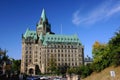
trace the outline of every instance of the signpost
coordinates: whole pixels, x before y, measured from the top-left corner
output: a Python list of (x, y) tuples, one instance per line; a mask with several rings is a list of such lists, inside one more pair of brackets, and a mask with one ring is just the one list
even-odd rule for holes
[(114, 80), (115, 76), (115, 71), (110, 71), (110, 74), (112, 78), (112, 80)]

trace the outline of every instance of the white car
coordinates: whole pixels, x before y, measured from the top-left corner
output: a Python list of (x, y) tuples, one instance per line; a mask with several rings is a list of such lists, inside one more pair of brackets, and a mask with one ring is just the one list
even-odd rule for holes
[(62, 80), (59, 78), (55, 78), (52, 80)]
[(48, 80), (48, 77), (42, 76), (44, 77), (40, 77), (40, 80), (44, 80), (42, 79), (47, 80)]

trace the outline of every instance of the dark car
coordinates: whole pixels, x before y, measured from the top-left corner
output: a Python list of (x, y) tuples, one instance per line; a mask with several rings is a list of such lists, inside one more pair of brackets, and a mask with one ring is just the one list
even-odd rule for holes
[(27, 79), (25, 80), (40, 80), (40, 78), (38, 77), (27, 77)]

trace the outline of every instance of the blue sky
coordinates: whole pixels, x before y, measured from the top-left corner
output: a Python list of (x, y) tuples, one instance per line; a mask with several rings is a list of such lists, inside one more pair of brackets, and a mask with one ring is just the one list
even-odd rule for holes
[(8, 51), (7, 55), (8, 54), (11, 57), (17, 59), (21, 59), (21, 42), (22, 40), (21, 36), (23, 32), (24, 33), (28, 27), (32, 30), (36, 30), (36, 23), (39, 21), (43, 7), (45, 9), (47, 17), (50, 23), (51, 23), (52, 31), (56, 33), (57, 34), (61, 34), (61, 23), (62, 25), (62, 34), (70, 35), (72, 34), (76, 34), (78, 35), (80, 40), (84, 46), (85, 50), (84, 49), (85, 56), (88, 55), (91, 57), (92, 55), (92, 46), (95, 41), (99, 41), (102, 43), (107, 43), (114, 34), (114, 32), (118, 30), (120, 25), (120, 1), (118, 0), (0, 0), (0, 47), (3, 49), (7, 49)]

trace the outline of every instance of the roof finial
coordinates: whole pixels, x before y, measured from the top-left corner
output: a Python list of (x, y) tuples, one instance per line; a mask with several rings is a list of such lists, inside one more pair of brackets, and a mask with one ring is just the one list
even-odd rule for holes
[(45, 21), (47, 19), (44, 8), (43, 8), (41, 16), (42, 20)]

